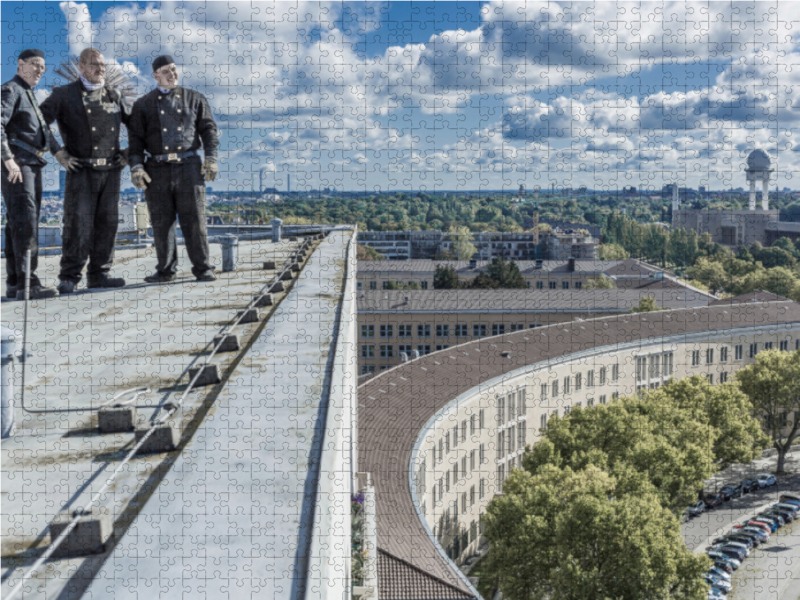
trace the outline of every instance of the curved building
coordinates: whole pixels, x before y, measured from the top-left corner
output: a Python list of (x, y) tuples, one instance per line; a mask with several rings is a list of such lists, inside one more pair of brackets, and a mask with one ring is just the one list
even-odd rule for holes
[[(378, 374), (359, 385), (359, 471), (371, 472), (376, 491), (377, 541), (381, 553), (402, 561), (423, 575), (461, 593), (451, 597), (474, 597), (478, 594), (458, 567), (474, 554), (480, 542), (480, 519), (489, 501), (499, 492), (510, 470), (520, 466), (525, 446), (535, 442), (550, 416), (566, 414), (572, 407), (608, 403), (616, 397), (658, 387), (671, 378), (701, 374), (715, 384), (726, 381), (764, 349), (794, 350), (800, 347), (800, 305), (788, 300), (754, 303), (722, 303), (707, 307), (632, 314), (559, 324), (486, 338), (439, 351)], [(379, 578), (379, 597), (386, 600), (412, 597), (398, 588), (386, 593), (392, 582)]]

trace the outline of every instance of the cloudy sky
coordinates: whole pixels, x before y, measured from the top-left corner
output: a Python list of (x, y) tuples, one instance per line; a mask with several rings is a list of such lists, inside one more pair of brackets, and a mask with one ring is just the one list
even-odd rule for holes
[(758, 146), (774, 157), (775, 185), (800, 190), (800, 114), (795, 92), (800, 92), (800, 10), (787, 0), (779, 2), (474, 2), (352, 3), (282, 2), (30, 3), (2, 2), (3, 81), (14, 76), (16, 52), (28, 46), (45, 49), (50, 69), (40, 87), (61, 83), (52, 66), (92, 44), (125, 68), (144, 93), (153, 86), (150, 63), (159, 54), (172, 54), (183, 70), (183, 84), (206, 93), (222, 131), (221, 176), (214, 189), (253, 189), (263, 169), (265, 185), (285, 189), (291, 173), (293, 190), (332, 187), (349, 190), (404, 189), (424, 190), (574, 187), (615, 189), (630, 185), (654, 189), (672, 181), (715, 189), (746, 186), (742, 169), (747, 152)]

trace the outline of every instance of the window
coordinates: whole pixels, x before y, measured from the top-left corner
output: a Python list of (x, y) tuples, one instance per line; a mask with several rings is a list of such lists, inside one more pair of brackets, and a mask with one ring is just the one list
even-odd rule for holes
[(398, 337), (404, 338), (407, 337), (409, 338), (412, 337), (412, 324), (398, 324)]
[(564, 409), (564, 414), (566, 417), (569, 413), (571, 409), (571, 406), (566, 406)]
[(505, 432), (504, 430), (497, 433), (497, 437), (496, 456), (498, 460), (502, 458), (505, 447)]
[(592, 398), (587, 398), (587, 407), (591, 407), (594, 406), (594, 399)]
[(449, 329), (449, 324), (436, 324), (436, 337), (449, 337), (450, 334)]
[[(470, 507), (473, 507), (475, 503), (475, 495), (476, 497), (475, 491), (475, 487), (473, 484), (470, 488)], [(474, 520), (473, 523), (474, 525)]]
[(462, 508), (462, 514), (465, 514), (467, 510), (467, 496), (466, 492), (462, 492), (462, 503), (461, 501)]
[(493, 323), (492, 326), (492, 335), (501, 335), (505, 333), (505, 324), (499, 323)]
[(505, 477), (505, 465), (499, 465), (497, 468), (497, 488), (498, 492), (502, 492), (502, 487)]
[(551, 385), (552, 396), (554, 397), (554, 398), (558, 396), (558, 390), (559, 392), (558, 384), (558, 380), (554, 380)]
[(419, 352), (420, 356), (424, 356), (430, 353), (431, 351), (431, 345), (427, 344), (423, 344), (425, 345), (417, 345), (417, 351)]
[(567, 376), (563, 378), (563, 391), (565, 394), (569, 394), (571, 390), (571, 376)]
[(453, 484), (456, 485), (459, 480), (459, 470), (458, 463), (456, 460), (453, 465), (452, 472), (453, 470)]
[(370, 338), (374, 337), (375, 329), (374, 325), (361, 325), (361, 337)]
[(520, 331), (525, 329), (525, 324), (523, 323), (512, 323), (510, 326), (510, 331), (513, 332)]
[(728, 372), (722, 372), (720, 373), (719, 382), (722, 383), (726, 383), (728, 379)]
[(505, 398), (500, 396), (497, 400), (497, 421), (498, 425), (502, 424), (505, 419)]
[(446, 454), (450, 454), (450, 433), (448, 430), (445, 434), (445, 450)]
[(751, 343), (749, 346), (749, 356), (750, 358), (754, 358), (757, 354), (758, 350), (758, 344), (756, 343)]
[(426, 290), (428, 289), (428, 281), (426, 280), (421, 280), (420, 283), (421, 289)]
[(663, 354), (662, 365), (663, 363), (663, 376), (668, 377), (673, 374), (674, 362), (674, 357), (673, 352), (668, 352)]
[(380, 370), (381, 371), (386, 370), (392, 368), (393, 365), (383, 364), (379, 366)]
[(548, 384), (544, 383), (540, 385), (540, 396), (542, 400), (546, 399), (548, 395)]
[(481, 431), (484, 429), (485, 425), (485, 419), (484, 417), (485, 413), (484, 409), (480, 409), (479, 412), (479, 430)]
[(527, 411), (526, 394), (526, 390), (521, 388), (518, 392), (519, 412), (520, 415), (526, 415)]
[(735, 346), (735, 356), (734, 360), (738, 361), (742, 360), (743, 356), (743, 345), (740, 344)]
[(800, 338), (797, 338), (795, 344), (795, 350), (800, 350)]
[(391, 323), (386, 325), (380, 325), (380, 337), (385, 338), (390, 338), (394, 336), (394, 327)]
[(526, 431), (525, 422), (519, 422), (517, 428), (517, 433), (518, 437), (517, 444), (519, 449), (524, 449), (526, 444)]
[(375, 281), (370, 281), (369, 284), (369, 289), (372, 290), (377, 290), (377, 282)]
[(582, 282), (580, 281), (574, 283), (575, 287), (575, 288), (579, 290), (582, 289)]
[(577, 373), (576, 375), (575, 373), (575, 390), (579, 392), (582, 388), (582, 375), (581, 373)]
[(555, 281), (549, 281), (548, 284), (549, 289), (557, 289), (557, 282)]
[(435, 347), (436, 351), (445, 350), (449, 348), (450, 346), (447, 344), (437, 344)]
[(470, 435), (474, 435), (476, 431), (476, 414), (475, 416), (474, 414), (470, 416)]
[(438, 483), (439, 499), (441, 502), (443, 495), (444, 490), (443, 483), (443, 479), (439, 478)]
[(463, 421), (462, 419), (461, 430), (461, 440), (462, 442), (466, 441), (467, 433), (467, 421), (465, 418)]
[(516, 417), (516, 394), (512, 391), (508, 396), (508, 420), (513, 421)]
[(600, 404), (605, 405), (607, 401), (607, 399), (606, 395), (600, 395), (599, 400)]
[(361, 358), (375, 358), (375, 353), (374, 349), (376, 347), (372, 344), (361, 344)]
[(619, 397), (619, 392), (614, 392), (611, 394), (611, 398), (614, 399), (618, 399)]
[(788, 340), (781, 340), (779, 343), (779, 349), (782, 351), (788, 351), (788, 344), (789, 344)]
[(599, 383), (600, 385), (604, 385), (606, 384), (607, 376), (607, 368), (605, 367), (601, 367), (599, 371)]
[(487, 328), (486, 324), (473, 324), (473, 337), (479, 338), (486, 337), (487, 333)]
[(774, 343), (772, 342), (765, 342), (764, 345), (764, 350), (772, 350), (774, 347)]
[(569, 289), (570, 285), (569, 281), (562, 281), (562, 289)]
[(547, 421), (547, 416), (548, 415), (544, 414), (540, 416), (540, 430), (542, 431), (546, 429)]
[(657, 379), (661, 377), (661, 364), (662, 360), (661, 355), (651, 355), (649, 358), (649, 375), (651, 379)]
[(394, 345), (380, 345), (380, 358), (394, 358)]
[(485, 481), (484, 479), (480, 479), (479, 486), (479, 499), (483, 499), (485, 494)]
[(713, 385), (714, 382), (714, 378), (713, 374), (709, 374), (708, 377), (708, 383)]
[(409, 359), (410, 358), (411, 358), (413, 346), (409, 344), (400, 344), (402, 345), (398, 345), (398, 354), (400, 354), (405, 353)]
[(361, 281), (357, 281), (357, 290), (363, 290), (363, 282)]
[(714, 349), (709, 347), (706, 351), (706, 364), (713, 364), (714, 360)]
[(375, 365), (362, 365), (360, 371), (361, 375), (365, 375), (370, 374), (375, 372)]
[(442, 462), (444, 453), (443, 450), (444, 446), (444, 442), (443, 438), (439, 438), (438, 451), (438, 462)]
[(481, 443), (479, 447), (479, 463), (483, 465), (486, 461), (485, 450), (485, 444)]
[(470, 451), (470, 472), (473, 472), (475, 469), (475, 460), (476, 456), (475, 451), (474, 449)]
[(594, 370), (589, 370), (587, 373), (586, 383), (587, 387), (593, 387), (594, 385)]
[(694, 350), (693, 352), (692, 350), (691, 361), (691, 365), (694, 366), (698, 366), (700, 363), (700, 351), (698, 350)]
[(536, 281), (536, 289), (543, 289), (544, 285), (544, 282), (542, 281)]
[(647, 357), (636, 357), (636, 381), (639, 382), (646, 381), (647, 377), (646, 365), (647, 361)]
[(383, 281), (382, 284), (382, 289), (387, 290), (389, 286), (389, 282), (387, 281)]
[(445, 474), (445, 491), (448, 492), (450, 491), (450, 470), (447, 470)]
[(468, 337), (468, 324), (455, 324), (455, 337)]
[(430, 324), (417, 324), (417, 337), (431, 337), (431, 328)]
[(612, 382), (617, 382), (619, 379), (619, 366), (619, 364), (612, 365), (612, 373), (611, 378)]
[(462, 457), (461, 464), (461, 470), (462, 478), (466, 477), (468, 473), (467, 470), (467, 458), (466, 454)]

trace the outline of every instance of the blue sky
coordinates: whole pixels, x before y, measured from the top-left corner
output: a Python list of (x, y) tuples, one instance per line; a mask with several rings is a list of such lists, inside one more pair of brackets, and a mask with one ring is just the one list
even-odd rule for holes
[[(559, 3), (555, 2), (227, 3), (2, 2), (3, 81), (13, 77), (18, 50), (31, 46), (45, 49), (51, 69), (40, 85), (39, 95), (61, 79), (52, 71), (57, 62), (92, 43), (123, 66), (143, 93), (152, 86), (149, 64), (157, 54), (173, 53), (183, 69), (183, 83), (207, 94), (221, 130), (221, 176), (214, 188), (251, 190), (264, 169), (266, 184), (284, 189), (290, 173), (294, 189), (491, 189), (558, 185), (613, 189), (626, 185), (656, 189), (673, 181), (719, 189), (746, 185), (740, 168), (749, 149), (763, 147), (776, 161), (776, 185), (798, 188), (795, 173), (800, 165), (795, 92), (800, 84), (800, 37), (793, 29), (790, 3)], [(55, 169), (50, 168), (46, 187), (55, 187)]]

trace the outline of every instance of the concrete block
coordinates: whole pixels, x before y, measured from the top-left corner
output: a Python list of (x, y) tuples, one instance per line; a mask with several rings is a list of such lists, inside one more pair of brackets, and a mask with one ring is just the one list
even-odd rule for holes
[[(180, 440), (180, 431), (175, 427), (167, 423), (157, 426), (137, 452), (137, 455), (143, 455), (168, 452), (172, 451), (176, 449)], [(149, 429), (137, 429), (135, 433), (136, 444), (142, 439)]]
[(281, 275), (280, 279), (284, 281), (293, 279), (293, 276), (290, 268)]
[(217, 364), (208, 364), (201, 367), (192, 367), (189, 371), (189, 383), (193, 380), (196, 374), (202, 369), (202, 373), (196, 382), (195, 386), (213, 385), (221, 382), (219, 375)]
[(272, 293), (284, 292), (285, 290), (283, 283), (281, 281), (277, 281), (269, 288), (269, 292)]
[(299, 240), (298, 239), (297, 236), (290, 236), (289, 239), (289, 241), (295, 242)]
[(294, 262), (291, 266), (291, 271), (295, 272), (299, 272), (301, 269), (300, 265), (298, 262)]
[(265, 269), (270, 270), (274, 270), (278, 267), (276, 267), (276, 262), (274, 261), (265, 261), (262, 268)]
[(239, 311), (237, 314), (237, 318), (242, 317), (240, 322), (241, 324), (258, 322), (261, 317), (260, 312), (254, 308), (250, 308), (245, 311)]
[(214, 337), (213, 344), (215, 348), (220, 342), (222, 342), (219, 348), (219, 352), (226, 352), (237, 351), (240, 349), (240, 345), (238, 335), (234, 334), (228, 334), (224, 335), (218, 335)]
[(271, 294), (267, 293), (259, 297), (255, 304), (256, 307), (261, 307), (272, 306), (273, 302)]
[(122, 406), (118, 407), (110, 406), (101, 408), (98, 412), (98, 429), (101, 434), (124, 432), (132, 432), (140, 425), (146, 421), (145, 416), (139, 413), (135, 407)]
[[(96, 509), (80, 517), (77, 524), (58, 547), (51, 556), (55, 558), (64, 558), (84, 556), (101, 553), (105, 551), (107, 543), (113, 531), (113, 524), (111, 516), (106, 509)], [(61, 512), (54, 519), (49, 528), (51, 543), (64, 531), (73, 519), (73, 512)]]

